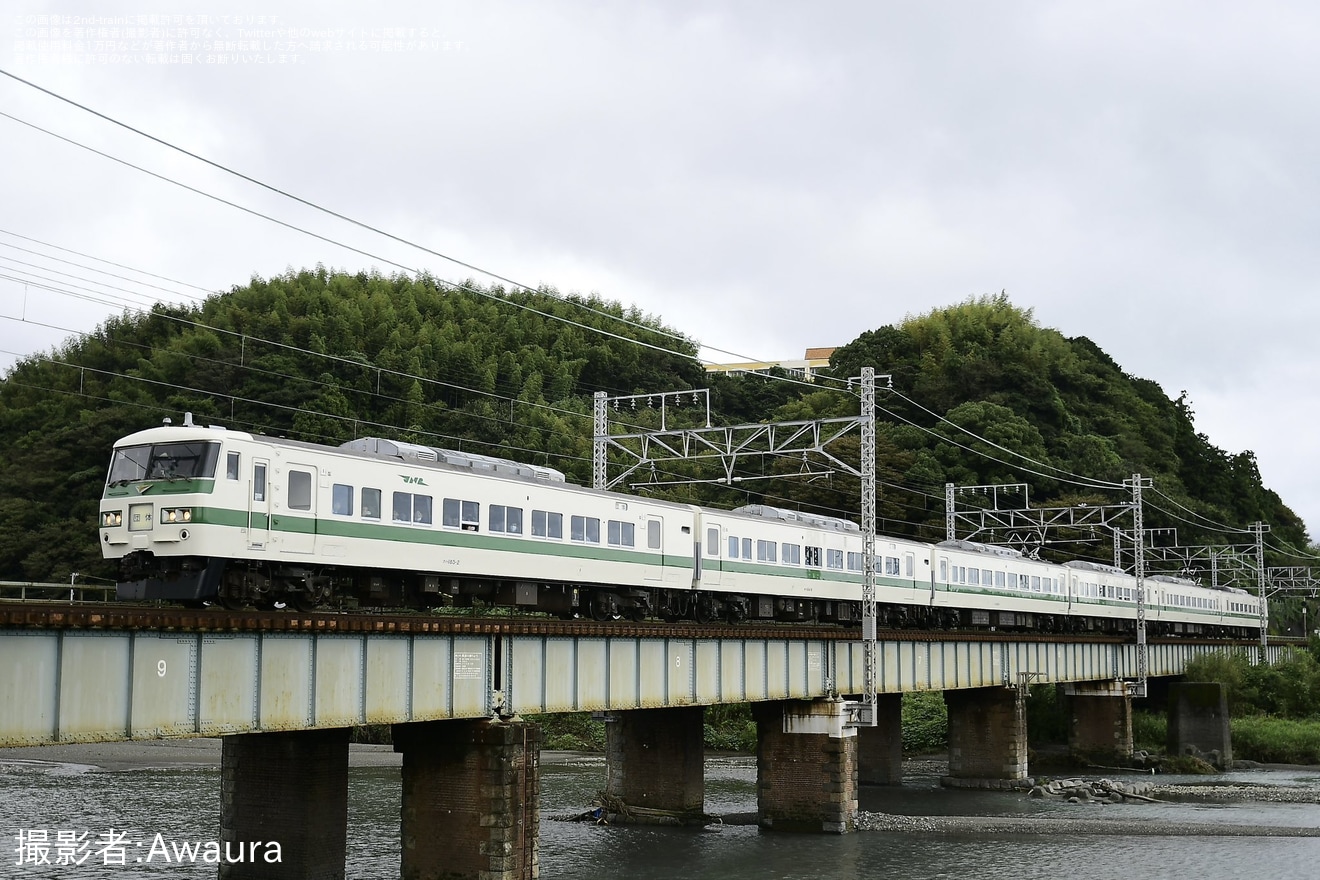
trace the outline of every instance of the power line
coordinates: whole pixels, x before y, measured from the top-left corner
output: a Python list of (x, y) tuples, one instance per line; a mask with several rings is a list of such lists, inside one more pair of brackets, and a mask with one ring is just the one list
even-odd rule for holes
[[(90, 259), (133, 272), (194, 289), (210, 295), (216, 292), (194, 284), (160, 275), (57, 245), (7, 230), (0, 229), (0, 234), (4, 234), (46, 247)], [(16, 247), (12, 245), (4, 245), (10, 247)]]
[[(110, 123), (219, 170), (317, 211), (402, 244), (406, 245), (528, 292), (536, 292), (533, 287), (459, 259), (353, 218), (269, 184), (165, 140), (0, 68), (1, 74)], [(584, 310), (622, 323), (626, 325), (656, 333), (684, 342), (689, 341), (680, 334), (656, 329), (577, 303)]]
[[(683, 359), (698, 360), (693, 354), (674, 350), (575, 321), (563, 316), (540, 310), (511, 298), (497, 295), (463, 283), (437, 278), (423, 271), (301, 227), (147, 169), (46, 129), (0, 110), (0, 115), (51, 137), (162, 181), (288, 229), (394, 267), (414, 276), (457, 290), (461, 290), (537, 314), (548, 319), (561, 322), (588, 332), (602, 335)], [(572, 304), (572, 302), (540, 290), (541, 295)], [(674, 336), (667, 331), (651, 329), (655, 334)]]

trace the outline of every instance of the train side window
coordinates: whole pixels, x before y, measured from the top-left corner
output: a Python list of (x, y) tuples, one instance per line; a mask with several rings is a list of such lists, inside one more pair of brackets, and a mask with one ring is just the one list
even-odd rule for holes
[(266, 488), (267, 466), (263, 463), (256, 463), (253, 469), (253, 501), (264, 502), (266, 499)]
[(753, 557), (753, 540), (750, 538), (742, 538), (742, 558), (750, 561)]
[(460, 509), (461, 511), (461, 502), (459, 499), (447, 498), (442, 499), (442, 526), (455, 528), (459, 528), (461, 524)]
[(418, 494), (413, 496), (413, 523), (430, 525), (433, 520), (433, 500), (431, 496), (422, 495)]
[(562, 513), (550, 512), (538, 510), (532, 510), (532, 536), (562, 539)]
[(368, 519), (374, 519), (379, 520), (381, 516), (381, 490), (374, 488), (363, 488), (361, 495), (361, 517)]
[(570, 536), (573, 541), (600, 544), (600, 520), (596, 518), (579, 516), (571, 516), (571, 531)]
[(461, 528), (466, 531), (479, 531), (479, 527), (480, 517), (479, 513), (480, 505), (476, 502), (463, 500), (461, 503)]
[(759, 540), (756, 543), (757, 557), (757, 561), (762, 562), (773, 563), (777, 562), (777, 550), (778, 546), (775, 541)]
[[(898, 557), (885, 557), (884, 562), (885, 570), (885, 574), (891, 576), (898, 576), (900, 572), (900, 565)], [(911, 573), (911, 566), (909, 563), (909, 577)]]
[(805, 549), (805, 566), (812, 567), (818, 568), (822, 567), (822, 548), (818, 547), (807, 546)]
[(240, 472), (240, 453), (236, 452), (229, 452), (227, 455), (226, 468), (226, 479), (238, 481)]
[(718, 557), (720, 548), (720, 532), (718, 528), (712, 527), (707, 529), (707, 542), (706, 555), (714, 557)]
[(728, 536), (728, 558), (733, 559), (738, 559), (739, 555), (740, 539), (734, 536)]
[[(647, 521), (647, 543), (648, 549), (661, 549), (662, 544), (661, 521), (653, 519)], [(718, 541), (716, 545), (718, 548)]]
[(830, 548), (827, 552), (827, 565), (829, 569), (844, 570), (844, 551)]
[(784, 543), (781, 546), (781, 556), (783, 564), (801, 565), (801, 546), (796, 544)]
[(1025, 591), (1030, 591), (1030, 579), (1028, 575), (1023, 574), (1018, 576), (1018, 585), (1020, 590)]
[(948, 583), (948, 563), (946, 559), (941, 559), (939, 566), (939, 578), (941, 582)]
[(488, 510), (488, 530), (492, 532), (505, 532), (506, 528), (505, 505), (490, 504)]
[(412, 497), (411, 493), (399, 492), (393, 492), (393, 498), (392, 517), (395, 522), (412, 522)]
[(1041, 580), (1039, 576), (1031, 576), (1031, 588), (1033, 592), (1039, 593), (1041, 590)]
[(332, 488), (332, 513), (336, 515), (353, 516), (354, 487), (343, 484), (334, 484)]
[(967, 570), (967, 578), (966, 582), (971, 585), (978, 586), (980, 585), (980, 569), (973, 567)]
[(1005, 573), (1002, 571), (996, 571), (994, 574), (994, 585), (998, 588), (1004, 588), (1006, 584)]
[(862, 558), (863, 554), (850, 551), (846, 553), (846, 566), (849, 571), (863, 571)]
[(631, 547), (635, 546), (635, 523), (610, 520), (607, 524), (607, 540), (609, 545)]
[(994, 571), (986, 569), (981, 572), (981, 581), (984, 586), (992, 586), (994, 582)]
[(311, 510), (312, 487), (311, 474), (305, 471), (290, 470), (288, 476), (288, 505), (290, 509), (299, 510)]

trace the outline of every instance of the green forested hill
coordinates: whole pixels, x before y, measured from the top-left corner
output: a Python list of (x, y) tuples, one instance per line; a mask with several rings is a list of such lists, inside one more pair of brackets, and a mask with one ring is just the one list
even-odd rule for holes
[[(613, 303), (483, 287), (480, 295), (418, 280), (315, 270), (252, 282), (194, 308), (159, 307), (149, 315), (119, 318), (49, 356), (16, 364), (0, 389), (0, 580), (67, 580), (70, 570), (114, 576), (100, 560), (94, 520), (111, 446), (118, 437), (192, 410), (199, 422), (334, 444), (357, 436), (378, 435), (550, 464), (584, 484), (590, 477), (592, 393), (631, 394), (711, 386), (717, 417), (727, 424), (856, 414), (854, 395), (756, 377), (706, 377), (695, 358), (696, 346), (653, 319)], [(943, 483), (1028, 482), (1035, 504), (1121, 501), (1014, 458), (939, 421), (936, 415), (1033, 460), (1097, 480), (1119, 481), (1139, 470), (1172, 500), (1214, 521), (1242, 525), (1259, 519), (1271, 523), (1276, 543), (1306, 544), (1302, 524), (1272, 491), (1263, 488), (1251, 452), (1229, 456), (1196, 431), (1186, 402), (1169, 399), (1156, 384), (1128, 376), (1092, 342), (1044, 329), (1001, 296), (975, 300), (865, 333), (837, 352), (831, 369), (844, 378), (868, 364), (892, 376), (900, 396), (883, 394), (878, 463), (883, 530), (937, 539), (943, 535)], [(745, 481), (736, 489), (707, 485), (661, 489), (672, 496), (728, 505), (762, 501), (849, 516), (856, 508), (856, 484), (841, 477), (800, 479), (812, 462), (782, 460), (745, 465), (742, 475), (781, 478)], [(656, 424), (656, 413), (644, 409), (619, 415), (624, 422)], [(1184, 543), (1202, 536), (1184, 522), (1172, 522)], [(538, 313), (609, 331), (606, 336)], [(1077, 554), (1104, 557), (1105, 549), (1090, 548)]]

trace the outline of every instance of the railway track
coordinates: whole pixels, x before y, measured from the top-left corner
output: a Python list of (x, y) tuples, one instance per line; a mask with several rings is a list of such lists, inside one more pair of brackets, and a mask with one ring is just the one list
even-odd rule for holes
[[(860, 636), (858, 629), (829, 625), (746, 623), (740, 624), (701, 624), (694, 622), (561, 620), (531, 617), (494, 617), (391, 611), (324, 611), (195, 609), (129, 604), (0, 601), (0, 628), (41, 630), (148, 630), (198, 633), (299, 632), (359, 634), (456, 634), (588, 637), (732, 639), (803, 639), (857, 641)], [(899, 629), (878, 632), (881, 641), (931, 642), (935, 641), (1068, 643), (1075, 642), (1122, 644), (1132, 639), (1104, 634), (1073, 635), (972, 630), (931, 630)], [(1253, 645), (1257, 642), (1152, 638), (1151, 643), (1185, 644), (1190, 643)], [(1291, 643), (1286, 638), (1271, 643)]]

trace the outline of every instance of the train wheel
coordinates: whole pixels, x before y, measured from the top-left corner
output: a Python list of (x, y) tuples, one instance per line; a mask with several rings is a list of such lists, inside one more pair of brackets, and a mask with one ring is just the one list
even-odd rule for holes
[(622, 615), (607, 595), (593, 597), (590, 608), (590, 615), (592, 619), (601, 622), (621, 619)]

